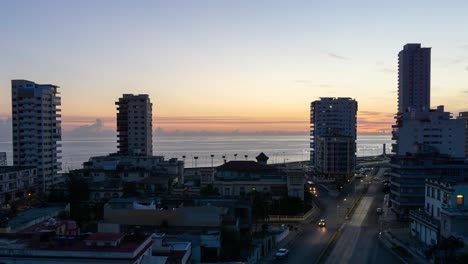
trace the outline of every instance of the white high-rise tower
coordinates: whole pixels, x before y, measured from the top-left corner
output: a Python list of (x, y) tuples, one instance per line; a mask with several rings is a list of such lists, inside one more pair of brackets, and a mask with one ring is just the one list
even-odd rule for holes
[(47, 84), (37, 84), (33, 82), (25, 80), (12, 80), (12, 91), (13, 141), (13, 158), (15, 166), (34, 166), (37, 170), (37, 178), (42, 191), (45, 192), (46, 188), (61, 181), (58, 173), (61, 169), (61, 164), (59, 161), (61, 151), (57, 148), (62, 146), (56, 143), (61, 140), (61, 129), (60, 112), (61, 98), (59, 97), (58, 86)]

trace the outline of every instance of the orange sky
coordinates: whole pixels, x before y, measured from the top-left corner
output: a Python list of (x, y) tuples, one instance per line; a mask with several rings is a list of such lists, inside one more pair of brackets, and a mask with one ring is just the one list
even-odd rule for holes
[[(232, 116), (193, 116), (159, 117), (157, 116), (153, 118), (153, 129), (160, 128), (167, 132), (172, 132), (177, 130), (184, 131), (205, 131), (230, 132), (234, 131), (249, 132), (263, 131), (302, 132), (307, 133), (309, 130), (309, 121), (307, 116), (294, 118), (282, 117), (284, 118), (260, 117)], [(363, 111), (358, 112), (358, 132), (363, 133), (374, 133), (389, 132), (393, 123), (393, 114)], [(92, 125), (95, 121), (96, 117), (72, 116), (67, 117), (63, 116), (63, 127), (67, 132), (82, 125)], [(103, 121), (104, 129), (115, 130), (115, 117), (97, 117)]]

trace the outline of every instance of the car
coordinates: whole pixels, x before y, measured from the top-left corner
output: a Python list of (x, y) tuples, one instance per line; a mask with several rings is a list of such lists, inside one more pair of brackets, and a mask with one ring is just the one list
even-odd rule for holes
[(379, 207), (379, 208), (376, 209), (377, 214), (382, 214), (383, 213), (383, 209)]
[(326, 226), (326, 222), (325, 219), (320, 219), (319, 223), (318, 221), (318, 226), (321, 227), (325, 227)]
[(387, 180), (383, 180), (382, 182), (385, 186), (385, 184), (389, 184), (390, 182)]
[(281, 248), (277, 250), (275, 254), (276, 259), (281, 259), (286, 258), (289, 254), (289, 250), (285, 248)]

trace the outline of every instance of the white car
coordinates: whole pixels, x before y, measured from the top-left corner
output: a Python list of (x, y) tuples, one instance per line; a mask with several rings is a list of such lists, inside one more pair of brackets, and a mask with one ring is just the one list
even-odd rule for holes
[(376, 208), (378, 209), (376, 210), (378, 214), (382, 214), (383, 213), (383, 209), (379, 207), (380, 208)]
[(282, 259), (287, 257), (289, 253), (289, 251), (288, 250), (284, 248), (281, 248), (277, 250), (275, 254), (276, 259)]

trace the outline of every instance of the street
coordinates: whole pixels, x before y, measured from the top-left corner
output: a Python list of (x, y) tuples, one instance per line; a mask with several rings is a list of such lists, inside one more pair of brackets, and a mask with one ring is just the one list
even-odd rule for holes
[(377, 207), (382, 207), (383, 195), (380, 181), (372, 183), (367, 193), (362, 199), (351, 220), (345, 226), (343, 233), (325, 263), (335, 264), (336, 263), (376, 263), (383, 264), (400, 263), (400, 261), (381, 244), (378, 238), (379, 228), (379, 216), (376, 212)]
[[(346, 213), (352, 205), (351, 203), (364, 187), (364, 183), (356, 181), (356, 185), (351, 184), (337, 197), (330, 196), (326, 190), (319, 186), (319, 203), (321, 210), (321, 214), (317, 219), (313, 219), (311, 223), (305, 223), (301, 225), (297, 235), (293, 240), (284, 245), (280, 244), (279, 247), (286, 247), (290, 251), (289, 255), (286, 259), (278, 260), (274, 260), (274, 253), (269, 256), (266, 260), (267, 263), (316, 263), (320, 255), (327, 246), (334, 233), (345, 223), (338, 239), (329, 253), (321, 262), (333, 264), (336, 263), (377, 263), (381, 264), (400, 263), (398, 259), (381, 244), (378, 237), (380, 229), (379, 222), (379, 216), (376, 212), (376, 207), (382, 207), (383, 200), (382, 185), (380, 181), (372, 181), (367, 192), (362, 198), (350, 220), (345, 220)], [(319, 218), (325, 218), (327, 225), (325, 228), (321, 228), (316, 225)], [(380, 177), (383, 173), (382, 170), (378, 174)]]

